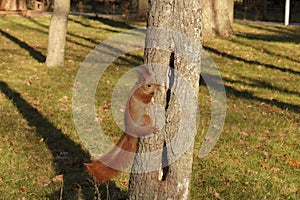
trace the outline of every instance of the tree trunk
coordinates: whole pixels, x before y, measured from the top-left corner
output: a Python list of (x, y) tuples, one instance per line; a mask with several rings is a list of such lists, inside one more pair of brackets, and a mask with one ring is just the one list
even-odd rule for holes
[(0, 0), (0, 10), (12, 11), (21, 10), (27, 10), (26, 0)]
[(233, 23), (234, 17), (234, 0), (227, 0), (228, 8), (229, 19), (231, 24)]
[[(193, 143), (197, 128), (196, 124), (197, 106), (197, 100), (200, 74), (201, 46), (201, 2), (197, 0), (182, 1), (164, 0), (149, 0), (149, 6), (148, 29), (146, 43), (145, 56), (145, 63), (150, 69), (159, 83), (167, 87), (167, 91), (160, 94), (154, 100), (164, 105), (163, 118), (160, 111), (156, 111), (154, 119), (157, 122), (161, 120), (165, 123), (162, 130), (156, 136), (139, 139), (137, 154), (132, 169), (129, 186), (129, 199), (140, 199), (144, 200), (161, 199), (189, 199), (189, 189), (192, 171), (193, 153)], [(152, 63), (159, 63), (159, 65)]]
[[(233, 31), (231, 25), (231, 21), (230, 19), (231, 17), (228, 10), (229, 7), (228, 3), (232, 1), (230, 0), (225, 1), (223, 0), (217, 0), (213, 1), (205, 1), (205, 3), (203, 3), (203, 36), (206, 37), (214, 36), (219, 35), (227, 37), (233, 35)], [(231, 4), (230, 6), (232, 6), (232, 2)]]
[(143, 18), (147, 16), (148, 10), (148, 0), (138, 0), (138, 6), (137, 13), (137, 17)]
[(266, 20), (267, 20), (267, 0), (262, 0), (262, 5), (263, 9), (262, 7), (263, 11), (263, 19)]
[(47, 51), (46, 66), (50, 67), (57, 66), (63, 66), (64, 64), (65, 43), (67, 30), (68, 16), (70, 9), (70, 0), (55, 0), (54, 4), (54, 8), (51, 20), (49, 29), (48, 46)]

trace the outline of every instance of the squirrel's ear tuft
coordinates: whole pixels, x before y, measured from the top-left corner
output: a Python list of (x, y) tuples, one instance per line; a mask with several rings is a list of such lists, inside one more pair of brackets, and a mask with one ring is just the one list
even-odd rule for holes
[(151, 74), (147, 68), (146, 67), (142, 67), (144, 68), (138, 69), (137, 68), (136, 73), (138, 80), (139, 83), (149, 83), (153, 82), (153, 78)]

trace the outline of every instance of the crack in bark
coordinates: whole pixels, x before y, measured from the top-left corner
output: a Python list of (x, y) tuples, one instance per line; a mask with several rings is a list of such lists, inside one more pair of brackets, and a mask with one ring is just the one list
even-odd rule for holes
[[(174, 83), (175, 76), (174, 72), (175, 64), (175, 53), (171, 51), (169, 63), (170, 72), (168, 78), (169, 78), (169, 82), (168, 89), (166, 93), (166, 104), (165, 108), (166, 114), (167, 115), (168, 112), (167, 112), (169, 108), (171, 96), (171, 88), (173, 87)], [(165, 138), (163, 147), (162, 158), (162, 166), (167, 166), (163, 168), (162, 167), (163, 174), (162, 181), (165, 181), (169, 172), (168, 157), (168, 151), (166, 147), (166, 138)], [(168, 119), (167, 116), (166, 117), (165, 119)], [(167, 122), (168, 121), (164, 122), (167, 123)]]

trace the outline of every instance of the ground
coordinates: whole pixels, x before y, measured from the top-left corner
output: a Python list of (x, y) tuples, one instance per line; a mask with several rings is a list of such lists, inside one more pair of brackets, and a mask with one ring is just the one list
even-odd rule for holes
[[(224, 129), (214, 150), (206, 158), (198, 159), (198, 153), (210, 121), (210, 98), (205, 83), (201, 82), (199, 94), (199, 105), (201, 109), (201, 117), (195, 145), (195, 152), (191, 190), (191, 199), (300, 199), (300, 184), (298, 180), (300, 173), (300, 92), (299, 88), (300, 78), (300, 28), (275, 25), (234, 23), (233, 27), (237, 36), (228, 39), (220, 38), (204, 41), (203, 47), (212, 57), (221, 72), (227, 95), (227, 114)], [(95, 46), (116, 33), (135, 27), (144, 26), (143, 22), (126, 21), (119, 19), (71, 17), (69, 21), (66, 54), (66, 66), (61, 68), (48, 68), (44, 66), (50, 17), (0, 16), (0, 39), (1, 43), (0, 70), (0, 189), (1, 199), (59, 199), (93, 199), (101, 194), (101, 198), (105, 199), (107, 193), (105, 185), (101, 186), (99, 191), (84, 169), (83, 163), (92, 159), (77, 135), (72, 116), (72, 91), (76, 74), (83, 60)], [(143, 51), (135, 51), (122, 56), (111, 65), (99, 83), (96, 106), (100, 124), (113, 141), (117, 140), (121, 132), (115, 124), (110, 111), (110, 97), (114, 85), (125, 72), (142, 62)], [(109, 183), (109, 195), (114, 199), (125, 197), (129, 174), (122, 174)]]

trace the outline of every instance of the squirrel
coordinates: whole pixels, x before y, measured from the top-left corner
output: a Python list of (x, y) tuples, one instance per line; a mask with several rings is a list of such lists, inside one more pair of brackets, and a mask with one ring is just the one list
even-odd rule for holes
[(104, 183), (112, 179), (112, 178), (121, 171), (110, 167), (103, 163), (107, 163), (111, 166), (117, 166), (118, 169), (123, 169), (128, 167), (132, 163), (135, 153), (137, 149), (137, 137), (144, 136), (158, 131), (157, 127), (152, 125), (152, 120), (150, 115), (148, 114), (151, 103), (152, 98), (157, 90), (160, 88), (160, 84), (152, 83), (151, 81), (151, 77), (148, 71), (143, 71), (138, 73), (138, 77), (139, 79), (133, 88), (125, 109), (125, 131), (113, 149), (99, 159), (90, 163), (85, 163), (88, 172), (94, 179), (95, 183)]

